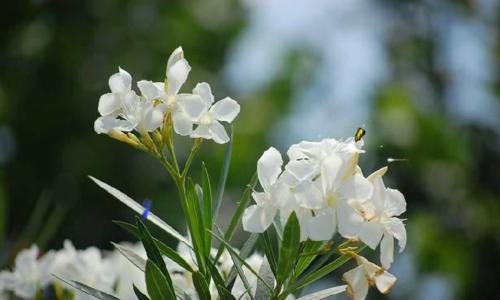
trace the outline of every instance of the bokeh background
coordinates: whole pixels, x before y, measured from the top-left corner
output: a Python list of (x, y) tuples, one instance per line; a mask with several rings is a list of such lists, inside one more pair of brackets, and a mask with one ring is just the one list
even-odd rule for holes
[[(178, 228), (182, 228), (180, 209), (173, 184), (152, 158), (93, 131), (99, 96), (107, 91), (107, 78), (121, 66), (132, 74), (135, 79), (162, 79), (168, 54), (181, 44), (193, 69), (185, 88), (187, 92), (199, 81), (210, 81), (218, 98), (230, 96), (239, 101), (243, 109), (235, 124), (234, 152), (223, 210), (228, 217), (255, 168), (256, 160), (268, 146), (273, 145), (284, 151), (291, 144), (301, 140), (351, 136), (359, 125), (367, 128), (367, 152), (359, 163), (369, 172), (387, 163), (388, 157), (406, 160), (390, 163), (389, 185), (398, 188), (406, 195), (409, 238), (407, 250), (397, 257), (392, 270), (400, 279), (388, 299), (500, 299), (500, 229), (500, 0), (328, 0), (294, 1), (279, 0), (129, 1), (107, 0), (70, 1), (60, 0), (20, 0), (2, 2), (0, 36), (0, 233), (1, 265), (7, 266), (17, 250), (36, 241), (43, 249), (60, 248), (64, 239), (70, 239), (79, 247), (95, 245), (109, 250), (111, 241), (130, 240), (129, 236), (110, 223), (112, 219), (131, 220), (131, 213), (88, 180), (89, 174), (108, 182), (139, 200), (153, 198), (153, 210)], [(201, 154), (212, 174), (219, 174), (225, 147), (205, 142)], [(178, 139), (179, 154), (186, 153), (187, 139)], [(320, 284), (332, 285), (335, 278), (330, 278)], [(200, 168), (198, 159), (194, 177)]]

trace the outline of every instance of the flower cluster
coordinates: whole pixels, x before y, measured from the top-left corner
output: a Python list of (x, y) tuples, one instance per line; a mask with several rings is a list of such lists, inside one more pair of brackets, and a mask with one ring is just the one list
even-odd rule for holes
[(132, 88), (132, 77), (128, 72), (121, 68), (109, 78), (109, 87), (111, 92), (103, 95), (99, 98), (98, 111), (101, 116), (94, 122), (94, 128), (97, 133), (104, 133), (122, 139), (131, 139), (131, 143), (138, 141), (132, 133), (125, 136), (121, 135), (136, 130), (141, 135), (159, 130), (168, 130), (171, 123), (175, 132), (180, 135), (195, 138), (211, 139), (221, 144), (229, 142), (229, 137), (221, 122), (231, 123), (239, 113), (240, 107), (236, 101), (228, 97), (214, 103), (214, 96), (208, 83), (198, 83), (191, 93), (179, 93), (182, 87), (186, 81), (191, 68), (184, 56), (183, 50), (180, 46), (169, 57), (166, 69), (166, 79), (162, 82), (154, 82), (146, 80), (141, 80), (136, 83), (140, 91), (140, 96)]
[(291, 212), (295, 212), (300, 224), (301, 240), (326, 241), (331, 240), (336, 232), (348, 240), (359, 240), (375, 250), (380, 243), (380, 259), (383, 269), (375, 266), (356, 254), (352, 254), (360, 264), (358, 268), (345, 274), (344, 279), (348, 284), (348, 291), (354, 299), (362, 299), (366, 296), (367, 288), (374, 281), (381, 292), (387, 292), (395, 279), (392, 275), (380, 285), (372, 278), (382, 270), (388, 270), (393, 260), (394, 238), (398, 240), (401, 252), (404, 248), (406, 241), (406, 231), (402, 220), (397, 217), (407, 210), (405, 199), (399, 191), (385, 187), (382, 177), (387, 170), (387, 166), (365, 177), (358, 165), (359, 155), (364, 152), (362, 139), (350, 138), (344, 141), (327, 139), (317, 142), (304, 141), (291, 146), (287, 153), (289, 161), (284, 167), (281, 154), (274, 148), (270, 148), (258, 159), (257, 172), (262, 191), (252, 193), (255, 204), (247, 208), (242, 219), (244, 230), (251, 232), (263, 232), (274, 222), (285, 223)]

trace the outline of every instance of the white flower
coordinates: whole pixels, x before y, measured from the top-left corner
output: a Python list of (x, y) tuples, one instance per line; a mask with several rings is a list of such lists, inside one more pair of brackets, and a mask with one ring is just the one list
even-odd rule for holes
[(400, 215), (406, 211), (406, 202), (403, 195), (398, 190), (386, 188), (383, 182), (382, 177), (388, 169), (384, 167), (370, 175), (368, 179), (373, 186), (373, 192), (371, 197), (366, 200), (351, 200), (350, 203), (363, 217), (365, 221), (362, 224), (359, 233), (360, 240), (367, 244), (370, 248), (375, 249), (381, 241), (380, 252), (380, 257), (382, 265), (388, 270), (393, 260), (394, 242), (394, 237), (399, 241), (400, 252), (404, 250), (406, 243), (406, 231), (402, 220), (396, 217)]
[(104, 94), (100, 97), (98, 105), (98, 110), (101, 116), (109, 116), (114, 114), (121, 109), (122, 103), (127, 96), (132, 92), (131, 87), (132, 78), (128, 72), (120, 68), (119, 67), (119, 72), (111, 75), (108, 82), (111, 93)]
[(309, 237), (313, 240), (329, 240), (335, 232), (337, 227), (341, 235), (348, 238), (353, 237), (358, 231), (357, 227), (362, 222), (362, 218), (351, 208), (347, 201), (349, 199), (363, 199), (368, 197), (372, 194), (372, 189), (371, 185), (355, 167), (349, 165), (350, 159), (347, 160), (337, 153), (333, 153), (321, 160), (319, 178), (311, 182), (305, 181), (297, 186), (296, 191), (296, 196), (298, 204), (303, 207), (314, 211), (314, 215), (307, 222), (307, 230)]
[(375, 285), (381, 293), (386, 294), (394, 284), (396, 280), (395, 276), (389, 273), (382, 268), (370, 262), (365, 258), (361, 256), (356, 257), (358, 263), (357, 267), (343, 274), (343, 280), (348, 284), (347, 291), (348, 296), (354, 300), (365, 299), (367, 295), (369, 287)]
[(281, 172), (281, 168), (283, 161), (280, 153), (275, 148), (271, 147), (259, 158), (257, 165), (257, 173), (260, 184), (264, 192), (253, 192), (252, 196), (256, 204), (249, 206), (245, 211), (242, 218), (242, 222), (244, 230), (250, 232), (256, 232), (260, 233), (265, 231), (272, 223), (278, 208), (275, 193), (277, 190), (277, 179)]
[(212, 139), (217, 143), (221, 144), (229, 142), (229, 138), (224, 127), (220, 122), (225, 121), (223, 122), (231, 123), (236, 117), (240, 111), (240, 106), (236, 101), (228, 97), (214, 103), (214, 97), (212, 94), (211, 89), (208, 83), (199, 83), (193, 90), (193, 94), (198, 96), (203, 100), (203, 104), (200, 108), (193, 105), (187, 108), (185, 103), (181, 104), (184, 111), (190, 115), (192, 121), (198, 125), (196, 129), (192, 132), (191, 137), (196, 138)]
[(0, 285), (5, 290), (11, 291), (18, 297), (25, 299), (32, 299), (38, 290), (47, 286), (52, 281), (51, 271), (51, 267), (54, 257), (54, 253), (50, 252), (38, 259), (39, 251), (37, 246), (33, 245), (30, 249), (22, 250), (16, 257), (14, 268), (12, 272), (6, 271), (2, 271), (0, 274)]

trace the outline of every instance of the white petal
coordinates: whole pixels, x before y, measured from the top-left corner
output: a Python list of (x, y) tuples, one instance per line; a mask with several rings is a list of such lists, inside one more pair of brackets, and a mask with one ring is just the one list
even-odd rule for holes
[(388, 272), (387, 271), (383, 271), (383, 273), (378, 275), (374, 277), (376, 287), (381, 293), (386, 294), (387, 294), (396, 281), (396, 277)]
[(318, 213), (314, 216), (310, 218), (307, 223), (307, 233), (310, 239), (314, 241), (322, 241), (331, 239), (335, 231), (336, 224), (335, 215), (333, 214), (331, 209), (329, 209)]
[(178, 103), (180, 107), (189, 117), (193, 122), (197, 121), (204, 112), (206, 112), (206, 107), (204, 102), (199, 95), (187, 94), (179, 94), (177, 97)]
[(243, 229), (248, 232), (252, 232), (261, 233), (265, 231), (271, 224), (273, 220), (276, 213), (276, 209), (274, 206), (270, 205), (261, 206), (257, 205), (252, 205), (245, 209), (242, 217), (242, 221)]
[(273, 147), (271, 147), (265, 151), (259, 159), (257, 163), (257, 172), (259, 180), (261, 185), (265, 191), (269, 191), (271, 186), (271, 185), (275, 183), (278, 177), (281, 172), (281, 168), (283, 161), (280, 152)]
[(366, 298), (368, 292), (369, 286), (368, 280), (365, 275), (364, 267), (361, 265), (343, 274), (343, 279), (348, 285), (347, 294), (351, 299), (356, 300), (361, 300)]
[(216, 121), (209, 125), (210, 134), (215, 143), (222, 144), (229, 142), (230, 139), (223, 125), (222, 126), (219, 122)]
[(359, 233), (359, 237), (361, 241), (368, 245), (371, 249), (375, 249), (379, 243), (382, 237), (383, 231), (383, 229), (379, 222), (366, 222), (362, 224), (361, 229)]
[(228, 97), (227, 97), (217, 102), (212, 106), (210, 110), (213, 114), (216, 119), (220, 121), (224, 121), (230, 123), (236, 118), (240, 111), (240, 105), (234, 100)]
[(342, 159), (336, 155), (331, 155), (325, 158), (321, 166), (321, 177), (322, 187), (324, 195), (327, 195), (333, 192), (342, 163)]
[(369, 198), (372, 194), (373, 190), (372, 184), (365, 178), (361, 174), (357, 173), (351, 177), (343, 182), (340, 186), (338, 191), (342, 198), (351, 199), (365, 199)]
[(339, 232), (343, 237), (348, 238), (352, 238), (357, 237), (359, 233), (362, 225), (364, 223), (361, 215), (359, 215), (357, 211), (349, 205), (347, 201), (343, 200), (337, 203), (336, 208), (338, 227)]
[[(184, 58), (184, 55), (182, 47), (179, 47), (175, 49), (170, 56), (167, 63), (167, 71), (178, 61)], [(168, 74), (167, 75), (168, 77)]]
[(385, 204), (386, 212), (391, 216), (398, 216), (406, 211), (406, 202), (404, 197), (402, 193), (397, 190), (388, 188), (386, 189), (385, 200)]
[(192, 126), (193, 128), (193, 123), (187, 115), (181, 111), (178, 111), (173, 113), (173, 123), (174, 131), (178, 134), (184, 136), (190, 135), (193, 131)]
[(131, 89), (131, 85), (132, 79), (129, 73), (123, 69), (119, 68), (119, 72), (114, 74), (110, 76), (108, 83), (111, 91), (114, 93), (123, 93)]
[(193, 138), (198, 138), (211, 139), (211, 134), (208, 126), (206, 125), (198, 125), (198, 127), (192, 132), (190, 136)]
[(382, 266), (386, 269), (389, 269), (393, 261), (394, 243), (394, 238), (390, 235), (386, 233), (383, 237), (380, 246), (380, 258)]
[(181, 59), (175, 63), (167, 70), (168, 88), (168, 95), (176, 95), (180, 89), (187, 79), (189, 73), (191, 69), (188, 63), (185, 59)]
[(117, 130), (122, 131), (122, 129), (127, 129), (127, 125), (128, 123), (124, 120), (116, 119), (115, 117), (111, 116), (105, 116), (97, 119), (94, 123), (94, 128), (95, 132), (99, 134), (103, 133), (107, 133), (112, 130)]
[(144, 114), (143, 119), (143, 124), (146, 130), (150, 132), (154, 131), (162, 125), (164, 117), (164, 113), (163, 112), (158, 106), (154, 107), (155, 106), (151, 105), (145, 109), (143, 113)]
[(326, 207), (327, 205), (324, 199), (320, 189), (317, 184), (306, 181), (299, 184), (295, 189), (295, 196), (299, 205), (304, 208), (313, 209), (321, 209)]
[(295, 176), (296, 179), (300, 181), (312, 179), (316, 174), (318, 170), (317, 169), (317, 164), (309, 160), (294, 160), (296, 161), (291, 161), (286, 165), (285, 169)]
[(266, 201), (266, 193), (262, 192), (252, 192), (252, 197), (256, 203), (256, 204), (260, 205), (264, 205)]
[(367, 179), (372, 182), (378, 177), (381, 177), (387, 172), (388, 168), (387, 166), (381, 168), (369, 175)]
[(400, 247), (399, 252), (403, 251), (406, 245), (407, 237), (405, 227), (401, 219), (395, 218), (391, 218), (391, 222), (386, 227), (390, 234), (392, 234), (398, 241), (399, 249)]
[(142, 80), (138, 82), (137, 83), (137, 87), (138, 86), (141, 93), (148, 101), (151, 101), (158, 98), (160, 94), (161, 90), (158, 89), (157, 85), (151, 81)]
[(194, 89), (193, 90), (193, 94), (195, 94), (201, 96), (205, 103), (209, 106), (214, 102), (214, 97), (212, 93), (211, 88), (209, 84), (205, 82), (201, 82), (203, 83), (198, 83)]
[(98, 107), (98, 112), (103, 116), (105, 116), (113, 114), (118, 110), (119, 110), (121, 106), (121, 102), (120, 97), (112, 93), (109, 93), (102, 95), (99, 100)]

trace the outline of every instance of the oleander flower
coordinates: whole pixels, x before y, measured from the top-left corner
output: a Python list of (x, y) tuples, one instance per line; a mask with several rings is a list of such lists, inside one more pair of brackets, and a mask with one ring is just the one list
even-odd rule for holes
[(28, 249), (22, 250), (16, 257), (14, 267), (12, 271), (2, 271), (0, 274), (0, 286), (5, 291), (11, 291), (18, 297), (24, 299), (33, 299), (39, 289), (45, 288), (52, 280), (52, 265), (54, 258), (54, 252), (48, 252), (39, 259), (38, 260), (39, 250), (37, 246), (33, 245)]
[(359, 213), (364, 219), (359, 232), (359, 238), (371, 248), (375, 249), (380, 242), (380, 259), (384, 268), (388, 269), (393, 261), (394, 243), (394, 237), (398, 240), (400, 252), (404, 250), (406, 243), (406, 231), (403, 221), (397, 217), (406, 211), (406, 202), (402, 193), (397, 190), (385, 187), (382, 177), (387, 170), (387, 166), (376, 171), (368, 177), (368, 181), (373, 185), (373, 192), (371, 197), (365, 200), (353, 199), (349, 202)]
[(278, 150), (272, 147), (271, 147), (265, 151), (259, 159), (257, 165), (257, 173), (260, 184), (263, 190), (262, 192), (253, 192), (252, 197), (256, 203), (246, 208), (242, 218), (243, 227), (245, 231), (262, 233), (271, 225), (278, 209), (278, 206), (276, 194), (279, 189), (278, 177), (283, 169), (281, 169), (283, 162), (282, 157)]
[(366, 298), (370, 286), (375, 286), (381, 293), (385, 294), (389, 292), (389, 291), (396, 281), (396, 277), (380, 267), (369, 261), (364, 257), (357, 255), (356, 258), (358, 265), (357, 267), (343, 274), (343, 280), (348, 284), (347, 293), (349, 297), (355, 300), (361, 300)]
[(214, 98), (209, 84), (204, 82), (198, 84), (193, 90), (193, 94), (199, 96), (203, 101), (203, 106), (199, 107), (198, 111), (192, 104), (190, 108), (186, 108), (186, 104), (181, 105), (186, 112), (190, 115), (192, 121), (197, 125), (196, 129), (192, 132), (191, 137), (196, 138), (211, 139), (220, 144), (227, 143), (230, 139), (224, 127), (220, 122), (224, 122), (231, 123), (240, 112), (240, 106), (236, 101), (228, 97), (225, 98), (214, 103)]

